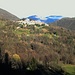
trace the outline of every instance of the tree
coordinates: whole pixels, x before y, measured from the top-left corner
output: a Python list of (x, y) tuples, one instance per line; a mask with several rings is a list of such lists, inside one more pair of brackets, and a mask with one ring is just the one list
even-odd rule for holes
[(12, 68), (16, 69), (21, 68), (22, 68), (22, 65), (20, 56), (18, 54), (14, 54), (12, 58), (12, 66), (11, 64)]

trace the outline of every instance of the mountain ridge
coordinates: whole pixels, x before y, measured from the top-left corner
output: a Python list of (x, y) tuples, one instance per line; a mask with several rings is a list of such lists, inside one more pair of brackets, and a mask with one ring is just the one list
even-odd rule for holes
[(71, 18), (68, 17), (64, 18), (63, 18), (51, 24), (63, 27), (71, 30), (75, 30), (75, 18)]
[(38, 21), (49, 24), (54, 22), (63, 18), (63, 16), (58, 16), (54, 15), (43, 17), (39, 17), (36, 15), (32, 15), (25, 18), (27, 19), (31, 19), (36, 21), (40, 20)]
[(15, 20), (15, 21), (20, 19), (16, 16), (5, 10), (1, 8), (0, 9), (0, 19), (4, 19), (11, 20)]

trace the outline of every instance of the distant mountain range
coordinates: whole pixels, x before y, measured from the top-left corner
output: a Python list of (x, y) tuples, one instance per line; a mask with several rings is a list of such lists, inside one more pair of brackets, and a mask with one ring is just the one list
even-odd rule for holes
[(75, 30), (75, 17), (71, 18), (69, 17), (57, 16), (58, 15), (47, 16), (43, 18), (37, 16), (37, 15), (33, 15), (26, 18), (29, 19), (42, 22), (44, 23), (51, 24), (63, 27), (71, 30)]
[[(23, 19), (28, 19), (36, 21), (41, 22), (48, 24), (51, 24), (59, 26), (64, 27), (68, 29), (75, 30), (75, 17), (72, 18), (60, 16), (55, 15), (43, 17), (40, 17), (36, 15), (33, 15), (29, 16)], [(0, 8), (0, 19), (14, 20), (15, 21), (19, 20), (20, 19), (16, 16), (3, 9)]]
[(59, 20), (63, 18), (62, 16), (55, 16), (57, 15), (48, 16), (41, 18), (43, 17), (39, 17), (36, 15), (30, 15), (32, 16), (28, 16), (27, 19), (29, 19), (33, 20), (38, 21), (49, 24)]
[(4, 19), (11, 20), (15, 20), (15, 21), (20, 19), (16, 16), (3, 9), (0, 8), (0, 19)]

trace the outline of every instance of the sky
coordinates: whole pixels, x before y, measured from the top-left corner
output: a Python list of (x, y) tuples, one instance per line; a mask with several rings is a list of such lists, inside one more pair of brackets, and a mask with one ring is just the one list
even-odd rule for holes
[(43, 17), (45, 16), (56, 15), (58, 15), (66, 17), (75, 17), (75, 0), (0, 0), (0, 8), (4, 9), (13, 14), (20, 18), (26, 17), (32, 15), (44, 16)]

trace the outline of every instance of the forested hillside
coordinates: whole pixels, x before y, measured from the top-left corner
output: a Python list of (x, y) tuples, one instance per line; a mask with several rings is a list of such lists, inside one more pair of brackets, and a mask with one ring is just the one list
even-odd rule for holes
[(16, 16), (12, 14), (7, 11), (0, 8), (0, 19), (12, 20), (15, 21), (20, 19)]
[(68, 64), (75, 65), (75, 31), (68, 30), (64, 28), (52, 25), (48, 26), (45, 26), (43, 23), (41, 26), (37, 24), (33, 25), (24, 25), (26, 26), (10, 21), (4, 20), (0, 20), (0, 64), (1, 68), (2, 68), (0, 73), (3, 75), (2, 72), (3, 74), (2, 70), (8, 74), (8, 75), (12, 74), (14, 75), (16, 73), (18, 75), (31, 75), (29, 74), (36, 75), (70, 75), (60, 66), (63, 64)]
[(59, 20), (52, 24), (55, 25), (59, 26), (64, 27), (71, 30), (75, 30), (75, 18), (63, 18)]

